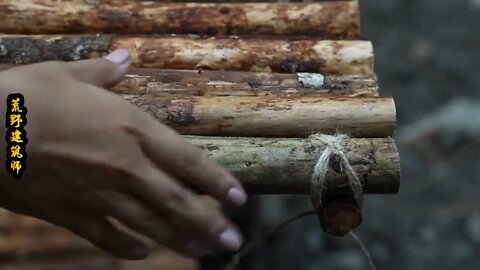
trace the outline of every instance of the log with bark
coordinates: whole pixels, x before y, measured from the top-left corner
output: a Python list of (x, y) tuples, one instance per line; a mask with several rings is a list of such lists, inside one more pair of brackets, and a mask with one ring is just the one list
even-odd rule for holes
[[(280, 194), (308, 194), (310, 190), (311, 178), (315, 164), (325, 148), (325, 144), (316, 140), (307, 139), (265, 138), (223, 138), (186, 136), (193, 144), (205, 150), (208, 156), (229, 170), (238, 177), (247, 190), (251, 193)], [(400, 175), (399, 156), (393, 139), (389, 138), (352, 138), (344, 142), (345, 153), (350, 163), (362, 181), (365, 193), (388, 194), (397, 192), (399, 188)], [(340, 195), (348, 193), (347, 178), (338, 163), (330, 159), (330, 169), (326, 177), (326, 184), (328, 195)]]
[(297, 40), (233, 38), (212, 38), (206, 39), (189, 37), (157, 36), (140, 36), (132, 37), (108, 35), (53, 35), (45, 36), (1, 35), (0, 40), (0, 63), (11, 64), (26, 64), (50, 60), (57, 60), (70, 61), (97, 57), (119, 48), (126, 48), (131, 51), (133, 66), (138, 67), (184, 69), (197, 69), (278, 72), (310, 72), (326, 74), (340, 74), (373, 75), (373, 49), (370, 41), (346, 40), (339, 41), (308, 39)]
[(324, 75), (316, 73), (298, 73), (294, 74), (280, 73), (261, 73), (230, 71), (212, 71), (180, 70), (133, 68), (122, 81), (111, 89), (117, 93), (128, 94), (147, 94), (159, 96), (237, 96), (266, 96), (270, 95), (281, 96), (347, 96), (351, 97), (364, 96), (378, 96), (378, 88), (376, 76), (356, 75)]
[(129, 262), (113, 258), (83, 239), (65, 229), (29, 216), (20, 215), (1, 209), (0, 210), (0, 252), (0, 269), (24, 270), (53, 269), (103, 269), (107, 270), (146, 269), (174, 269), (191, 270), (198, 269), (198, 263), (193, 259), (181, 256), (163, 247), (155, 245), (148, 259), (141, 262)]
[[(109, 89), (121, 94), (147, 94), (155, 96), (265, 96), (273, 95), (278, 96), (338, 96), (359, 97), (378, 96), (378, 90), (377, 79), (375, 75), (324, 75), (316, 73), (298, 73), (294, 74), (282, 73), (259, 73), (235, 71), (207, 71), (162, 69), (132, 68), (121, 82)], [(0, 64), (0, 72), (6, 69), (15, 67), (15, 65)]]
[(193, 97), (166, 97), (146, 95), (122, 95), (129, 101), (152, 115), (157, 119), (186, 135), (268, 137), (305, 137), (317, 132), (331, 134), (337, 131), (347, 133), (355, 137), (385, 137), (392, 136), (394, 131), (396, 114), (393, 99), (387, 98), (364, 97), (360, 98), (334, 97), (239, 97), (207, 97), (201, 96)]
[(0, 4), (0, 33), (13, 34), (75, 34), (88, 33), (92, 34), (103, 33), (132, 34), (176, 34), (225, 35), (247, 35), (251, 36), (260, 35), (272, 36), (277, 35), (307, 35), (325, 38), (341, 38), (358, 39), (360, 34), (358, 2), (290, 3), (176, 3), (144, 2), (124, 0), (108, 1), (93, 1), (75, 0), (71, 1), (39, 0), (3, 0)]

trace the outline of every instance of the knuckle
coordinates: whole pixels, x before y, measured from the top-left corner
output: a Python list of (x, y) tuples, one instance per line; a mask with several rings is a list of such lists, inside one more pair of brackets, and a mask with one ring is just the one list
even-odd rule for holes
[(162, 198), (166, 205), (173, 210), (177, 209), (179, 210), (186, 211), (183, 209), (188, 209), (191, 204), (190, 194), (186, 191), (183, 190), (179, 188), (167, 188), (163, 190), (163, 194)]
[(172, 237), (172, 234), (167, 225), (157, 217), (152, 215), (143, 216), (139, 218), (136, 222), (137, 222), (137, 229), (138, 229), (151, 237), (157, 241), (161, 242), (170, 237)]
[(129, 143), (125, 143), (119, 150), (115, 150), (111, 151), (106, 155), (104, 159), (104, 163), (112, 170), (122, 177), (127, 178), (140, 178), (144, 172), (144, 160), (138, 147)]
[(197, 215), (195, 215), (195, 221), (198, 231), (203, 234), (207, 234), (211, 236), (215, 236), (225, 229), (228, 225), (228, 223), (224, 217), (219, 209), (210, 209), (202, 208), (205, 209), (201, 212), (197, 212)]
[(210, 225), (209, 230), (211, 235), (218, 235), (226, 229), (228, 228), (229, 224), (226, 218), (219, 212), (217, 212), (217, 214), (213, 217), (212, 217), (210, 221)]
[(189, 174), (190, 175), (198, 173), (203, 173), (204, 171), (207, 167), (210, 161), (206, 153), (197, 148), (192, 146), (193, 147), (187, 147), (183, 156), (183, 162), (185, 169), (185, 174)]

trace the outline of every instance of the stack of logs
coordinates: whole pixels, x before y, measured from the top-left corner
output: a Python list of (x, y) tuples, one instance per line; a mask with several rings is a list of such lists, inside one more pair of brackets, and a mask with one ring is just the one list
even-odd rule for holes
[[(102, 56), (118, 48), (128, 48), (131, 52), (134, 67), (122, 82), (111, 89), (189, 138), (192, 143), (205, 150), (210, 157), (232, 171), (251, 193), (308, 194), (313, 168), (325, 147), (324, 143), (309, 141), (308, 136), (314, 133), (331, 134), (338, 131), (349, 134), (352, 138), (345, 142), (346, 155), (363, 183), (364, 193), (388, 194), (397, 192), (400, 178), (399, 157), (392, 137), (395, 126), (395, 107), (392, 98), (378, 96), (378, 87), (373, 68), (374, 55), (371, 42), (360, 38), (359, 10), (357, 1), (339, 1), (308, 3), (175, 3), (117, 0), (98, 1), (74, 0), (2, 0), (0, 7), (0, 64), (26, 64), (50, 60), (72, 61)], [(2, 212), (0, 216), (0, 259), (3, 265), (33, 258), (37, 262), (18, 265), (10, 269), (35, 269), (41, 265), (57, 269), (43, 259), (70, 257), (73, 264), (95, 265), (97, 269), (171, 269), (197, 269), (196, 262), (161, 252), (145, 263), (129, 264), (99, 256), (88, 244), (63, 230), (34, 219)], [(342, 170), (329, 170), (326, 181), (330, 195), (344, 194), (346, 177)], [(59, 260), (59, 269), (74, 267)]]

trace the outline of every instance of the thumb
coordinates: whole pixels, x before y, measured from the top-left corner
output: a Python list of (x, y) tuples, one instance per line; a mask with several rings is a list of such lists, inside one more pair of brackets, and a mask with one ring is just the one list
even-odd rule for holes
[(118, 49), (104, 57), (100, 58), (70, 62), (66, 63), (69, 73), (78, 80), (83, 82), (101, 87), (110, 87), (120, 81), (127, 72), (131, 62), (129, 51), (126, 49)]

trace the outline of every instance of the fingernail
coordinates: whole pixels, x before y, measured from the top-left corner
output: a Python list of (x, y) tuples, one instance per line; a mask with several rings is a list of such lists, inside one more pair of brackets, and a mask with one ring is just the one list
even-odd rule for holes
[(195, 256), (203, 256), (207, 254), (209, 252), (210, 248), (205, 244), (200, 241), (196, 240), (194, 240), (187, 244), (186, 249)]
[(132, 257), (136, 258), (137, 259), (143, 259), (147, 257), (148, 255), (148, 251), (145, 247), (139, 246), (132, 248), (131, 252)]
[(235, 230), (231, 228), (229, 228), (220, 234), (219, 241), (224, 247), (232, 251), (236, 251), (241, 247), (242, 243), (242, 238), (239, 233)]
[(120, 49), (116, 50), (104, 57), (106, 59), (113, 62), (117, 64), (122, 64), (128, 61), (130, 57), (130, 54), (128, 50), (126, 49)]
[(240, 206), (244, 204), (246, 202), (247, 198), (246, 194), (242, 191), (239, 189), (235, 187), (231, 188), (230, 188), (227, 193), (227, 198), (234, 204), (238, 206)]

